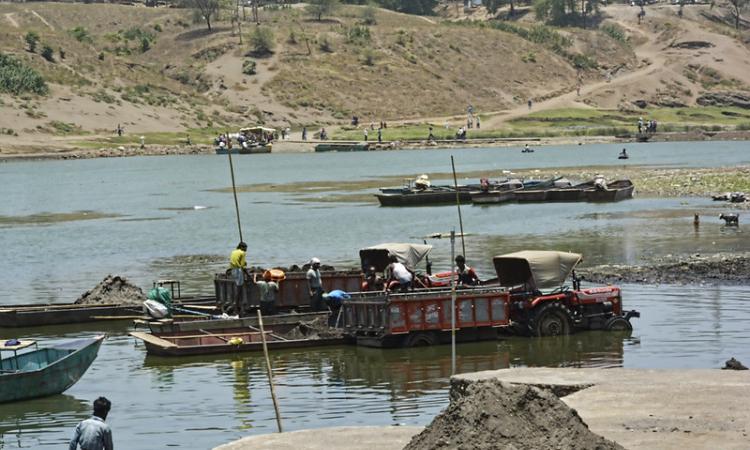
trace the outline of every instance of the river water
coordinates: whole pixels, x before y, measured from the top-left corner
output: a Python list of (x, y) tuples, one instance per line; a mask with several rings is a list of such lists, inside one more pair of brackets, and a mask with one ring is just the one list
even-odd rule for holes
[[(226, 256), (238, 239), (231, 193), (221, 191), (230, 184), (226, 158), (210, 156), (181, 156), (71, 161), (46, 161), (0, 164), (0, 290), (0, 304), (70, 302), (109, 273), (126, 275), (146, 289), (155, 278), (175, 277), (184, 280), (187, 291), (211, 293), (211, 273), (224, 267)], [(91, 399), (104, 394), (115, 404), (109, 418), (119, 449), (208, 448), (245, 435), (275, 431), (275, 423), (261, 358), (255, 355), (171, 359), (147, 357), (144, 348), (127, 335), (128, 323), (14, 330), (0, 329), (0, 338), (33, 337), (45, 343), (105, 332), (109, 334), (88, 374), (63, 395), (0, 406), (0, 449), (62, 447), (77, 422), (89, 414)], [(299, 183), (301, 194), (285, 192), (241, 192), (238, 199), (250, 263), (268, 266), (301, 264), (314, 255), (335, 266), (356, 266), (357, 249), (385, 241), (419, 242), (424, 235), (458, 228), (455, 207), (427, 207), (414, 209), (382, 208), (371, 202), (328, 202), (325, 197), (342, 191), (335, 182), (450, 171), (450, 155), (454, 155), (459, 172), (529, 168), (612, 165), (619, 146), (607, 145), (546, 147), (522, 156), (517, 149), (466, 149), (336, 154), (273, 154), (234, 158), (238, 185)], [(458, 346), (458, 372), (521, 366), (668, 368), (719, 367), (732, 355), (747, 363), (750, 337), (744, 326), (750, 319), (750, 290), (745, 286), (624, 286), (624, 307), (642, 312), (629, 339), (591, 331), (560, 339), (513, 338)], [(462, 209), (468, 260), (486, 277), (491, 276), (491, 256), (526, 248), (570, 250), (584, 253), (587, 264), (638, 262), (658, 255), (750, 250), (741, 229), (728, 229), (707, 215), (697, 231), (692, 226), (692, 211), (720, 211), (720, 205), (698, 198), (666, 199), (640, 198), (613, 204), (506, 205), (492, 208), (466, 206)], [(340, 347), (277, 352), (272, 355), (285, 430), (341, 425), (425, 424), (447, 404), (447, 380), (450, 373), (450, 347), (413, 350)], [(630, 164), (692, 167), (729, 166), (750, 163), (742, 142), (629, 144)], [(436, 271), (449, 268), (449, 240), (432, 240)], [(305, 182), (331, 182), (331, 191), (306, 191)]]

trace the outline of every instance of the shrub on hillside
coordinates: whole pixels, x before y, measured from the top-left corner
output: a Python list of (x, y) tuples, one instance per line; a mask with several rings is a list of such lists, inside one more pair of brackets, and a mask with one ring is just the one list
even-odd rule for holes
[(305, 10), (317, 20), (320, 21), (324, 15), (331, 15), (338, 8), (340, 4), (339, 0), (309, 0)]
[(28, 31), (30, 32), (27, 32), (24, 38), (29, 48), (29, 51), (33, 53), (36, 51), (36, 47), (39, 41), (39, 36), (36, 32), (32, 31)]
[(604, 33), (608, 35), (614, 39), (622, 43), (627, 43), (628, 41), (627, 37), (624, 30), (619, 26), (615, 24), (609, 23), (602, 26), (601, 29)]
[(267, 27), (257, 26), (250, 37), (251, 53), (257, 56), (272, 54), (275, 47), (275, 40), (273, 30)]
[(362, 22), (367, 25), (374, 25), (377, 23), (376, 14), (376, 8), (370, 5), (368, 5), (363, 9), (362, 14)]
[(48, 92), (48, 88), (42, 76), (37, 72), (11, 56), (0, 53), (0, 92), (3, 92), (18, 95), (25, 93), (34, 93), (40, 95), (46, 95)]
[(50, 62), (54, 62), (54, 51), (51, 46), (47, 45), (49, 44), (44, 44), (41, 51), (41, 56), (46, 60)]
[(333, 50), (333, 45), (328, 35), (323, 35), (319, 40), (319, 47), (321, 51), (328, 53), (333, 53), (334, 49)]
[(91, 43), (93, 40), (84, 26), (78, 26), (68, 31), (74, 38), (80, 42), (84, 42)]
[(243, 63), (242, 68), (242, 72), (247, 75), (252, 75), (256, 74), (256, 63), (255, 61), (250, 59), (246, 59)]

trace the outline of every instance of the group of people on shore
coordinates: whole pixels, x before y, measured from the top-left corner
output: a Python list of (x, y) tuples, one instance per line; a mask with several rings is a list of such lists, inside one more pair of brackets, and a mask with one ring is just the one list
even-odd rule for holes
[(653, 133), (657, 131), (657, 121), (652, 119), (644, 122), (643, 118), (639, 117), (637, 124), (638, 133)]

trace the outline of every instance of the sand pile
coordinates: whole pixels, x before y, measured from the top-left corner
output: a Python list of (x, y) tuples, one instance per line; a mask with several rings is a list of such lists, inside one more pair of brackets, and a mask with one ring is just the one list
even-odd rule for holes
[(81, 295), (74, 303), (77, 304), (113, 304), (136, 305), (140, 306), (146, 299), (142, 290), (137, 286), (127, 281), (124, 277), (108, 275), (97, 286)]
[(605, 450), (624, 449), (618, 444), (592, 433), (576, 412), (550, 392), (525, 385), (513, 385), (494, 380), (474, 382), (467, 387), (466, 394), (453, 400), (447, 409), (437, 416), (425, 430), (413, 438), (404, 450), (451, 449), (492, 449), (525, 450), (558, 449), (583, 450), (588, 449)]
[(343, 329), (329, 327), (325, 318), (320, 317), (311, 321), (301, 322), (294, 328), (285, 334), (284, 337), (288, 339), (320, 339), (339, 338), (343, 336)]

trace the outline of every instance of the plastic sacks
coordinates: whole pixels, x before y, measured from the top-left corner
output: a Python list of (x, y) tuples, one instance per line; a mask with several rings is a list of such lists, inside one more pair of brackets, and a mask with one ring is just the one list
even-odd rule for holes
[(152, 317), (157, 318), (171, 317), (173, 307), (170, 290), (160, 286), (151, 289), (148, 293), (147, 297), (148, 299), (144, 304), (144, 311)]

